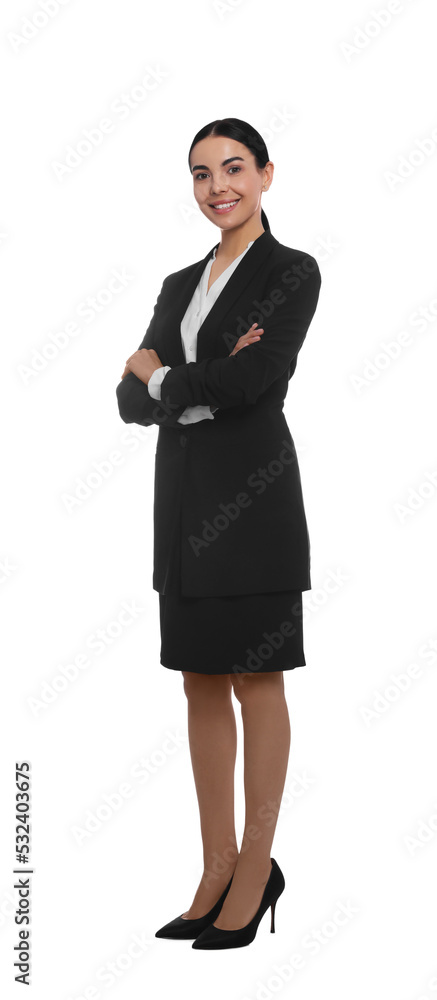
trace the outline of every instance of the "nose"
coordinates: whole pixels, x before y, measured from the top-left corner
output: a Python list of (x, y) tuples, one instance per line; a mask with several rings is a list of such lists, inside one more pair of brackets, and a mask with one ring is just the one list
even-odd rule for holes
[(217, 193), (221, 194), (229, 189), (227, 185), (221, 187), (221, 183), (219, 177), (217, 180), (211, 179), (210, 190), (211, 196), (213, 196)]

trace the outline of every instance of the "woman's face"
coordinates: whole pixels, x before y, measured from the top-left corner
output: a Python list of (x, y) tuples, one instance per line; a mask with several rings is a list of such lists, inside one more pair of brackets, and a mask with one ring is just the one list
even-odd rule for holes
[[(194, 196), (203, 214), (222, 229), (231, 229), (242, 224), (256, 214), (260, 219), (262, 189), (267, 190), (271, 182), (274, 166), (269, 160), (263, 171), (257, 168), (254, 155), (244, 144), (228, 138), (219, 136), (209, 136), (195, 144), (190, 155), (190, 167), (193, 179)], [(214, 209), (214, 202), (228, 203), (237, 201), (236, 206)]]

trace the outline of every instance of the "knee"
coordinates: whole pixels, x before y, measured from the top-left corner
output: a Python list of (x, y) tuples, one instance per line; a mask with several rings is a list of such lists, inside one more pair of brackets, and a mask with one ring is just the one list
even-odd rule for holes
[(229, 698), (231, 694), (232, 688), (231, 679), (229, 674), (219, 675), (211, 675), (187, 671), (182, 671), (184, 692), (188, 700), (193, 701), (210, 698)]
[(258, 674), (252, 673), (246, 673), (234, 674), (231, 678), (234, 694), (241, 705), (243, 710), (247, 706), (264, 701), (268, 698), (277, 698), (278, 696), (284, 696), (284, 688), (283, 671), (273, 671), (275, 672)]

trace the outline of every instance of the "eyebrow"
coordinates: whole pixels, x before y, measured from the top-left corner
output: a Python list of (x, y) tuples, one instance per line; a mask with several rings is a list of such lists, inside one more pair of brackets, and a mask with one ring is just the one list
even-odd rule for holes
[[(236, 157), (231, 157), (224, 160), (221, 164), (222, 167), (235, 160), (240, 160), (244, 162), (244, 158), (240, 156), (234, 156)], [(199, 169), (206, 170), (210, 169), (205, 165), (196, 165), (191, 168), (192, 174), (195, 170)]]

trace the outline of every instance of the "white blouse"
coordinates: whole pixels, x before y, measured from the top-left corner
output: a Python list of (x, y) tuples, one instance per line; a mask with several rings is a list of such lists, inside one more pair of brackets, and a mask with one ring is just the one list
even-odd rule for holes
[[(213, 283), (209, 291), (207, 289), (211, 268), (216, 256), (216, 249), (211, 258), (207, 263), (187, 309), (181, 322), (181, 335), (186, 363), (196, 361), (197, 351), (197, 334), (200, 327), (233, 272), (254, 241), (250, 241), (245, 249), (222, 273)], [(206, 418), (215, 419), (209, 405), (187, 406), (178, 419), (181, 424), (185, 424), (197, 422)], [(155, 370), (148, 382), (149, 394), (156, 399), (161, 400), (161, 383), (172, 366), (164, 366)]]

